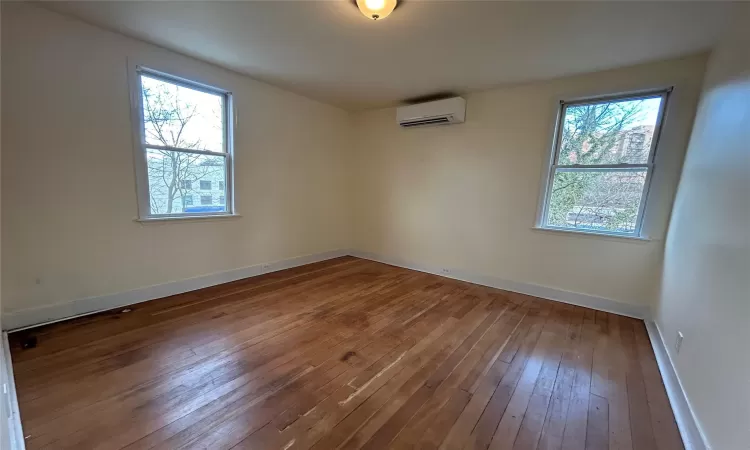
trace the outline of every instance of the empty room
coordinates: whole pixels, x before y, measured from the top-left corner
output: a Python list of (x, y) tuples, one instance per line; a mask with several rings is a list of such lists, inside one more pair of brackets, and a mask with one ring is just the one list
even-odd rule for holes
[(0, 449), (129, 449), (750, 450), (750, 3), (714, 1), (216, 0), (7, 1), (0, 2), (0, 323), (3, 331), (0, 358)]

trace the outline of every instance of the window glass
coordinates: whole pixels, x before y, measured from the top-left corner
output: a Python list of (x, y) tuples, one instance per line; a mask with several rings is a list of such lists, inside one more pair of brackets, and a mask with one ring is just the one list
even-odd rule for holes
[(224, 152), (224, 126), (223, 122), (224, 108), (223, 96), (185, 87), (178, 84), (141, 74), (142, 97), (145, 138), (146, 145), (162, 146), (218, 152)]
[[(183, 208), (179, 199), (193, 192), (188, 186), (194, 183), (202, 188), (207, 185), (209, 190), (212, 181), (226, 178), (225, 158), (217, 156), (187, 153), (177, 151), (154, 149), (147, 149), (147, 167), (149, 182), (150, 210), (154, 214), (170, 214), (198, 212), (210, 212), (208, 211)], [(190, 181), (189, 183), (174, 182), (175, 178)], [(212, 212), (226, 211), (223, 207)]]
[(595, 165), (627, 163), (632, 164), (642, 164), (648, 161), (652, 141), (656, 126), (662, 98), (660, 97), (646, 99), (626, 100), (579, 105), (570, 105), (565, 108), (558, 165)]

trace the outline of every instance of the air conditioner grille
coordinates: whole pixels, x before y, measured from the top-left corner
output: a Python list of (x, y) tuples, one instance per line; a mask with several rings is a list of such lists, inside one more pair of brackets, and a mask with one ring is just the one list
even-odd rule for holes
[(400, 125), (403, 127), (411, 127), (427, 125), (432, 124), (440, 124), (449, 123), (452, 121), (447, 117), (437, 117), (431, 118), (422, 119), (406, 122), (402, 122)]

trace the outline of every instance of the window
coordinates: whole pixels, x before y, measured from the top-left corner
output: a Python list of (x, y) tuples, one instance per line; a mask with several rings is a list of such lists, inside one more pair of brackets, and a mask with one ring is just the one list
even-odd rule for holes
[(201, 205), (212, 205), (212, 196), (210, 195), (201, 195), (200, 198)]
[[(223, 186), (231, 186), (232, 166), (231, 94), (225, 91), (138, 66), (135, 72), (137, 96), (137, 104), (134, 108), (138, 121), (138, 141), (136, 165), (139, 201), (139, 211), (141, 218), (151, 218), (232, 214), (225, 204), (214, 206), (210, 208), (192, 207), (192, 195), (187, 195), (197, 181), (201, 190), (211, 190), (213, 186), (220, 186), (222, 194), (231, 199), (232, 192), (225, 190)], [(212, 205), (211, 195), (200, 197), (201, 205)]]
[(219, 197), (219, 204), (225, 204), (225, 195), (224, 197), (223, 195)]
[(644, 94), (594, 99), (571, 102), (561, 102), (550, 167), (544, 186), (544, 200), (541, 206), (538, 226), (542, 228), (628, 236), (640, 236), (643, 216), (652, 171), (655, 151), (669, 90)]

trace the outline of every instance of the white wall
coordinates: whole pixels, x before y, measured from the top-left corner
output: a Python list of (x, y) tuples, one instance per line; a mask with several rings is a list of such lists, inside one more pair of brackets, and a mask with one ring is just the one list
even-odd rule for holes
[[(580, 293), (647, 308), (653, 300), (667, 220), (696, 105), (705, 64), (705, 54), (694, 57), (548, 81), (512, 86), (467, 96), (467, 122), (461, 125), (403, 130), (396, 125), (394, 108), (355, 114), (356, 162), (358, 197), (355, 208), (355, 248), (420, 265), (451, 268), (475, 274)], [(656, 162), (658, 168), (647, 210), (647, 231), (654, 240), (647, 242), (534, 230), (541, 179), (551, 144), (551, 136), (559, 100), (674, 85)]]
[[(750, 5), (743, 5), (735, 14), (736, 24), (717, 48), (709, 61), (705, 84), (672, 215), (666, 244), (661, 294), (656, 306), (656, 321), (683, 388), (707, 443), (715, 450), (737, 450), (750, 448), (750, 52)], [(685, 335), (678, 355), (674, 346), (678, 330)]]
[[(7, 386), (8, 380), (6, 363), (2, 343), (0, 343), (0, 389), (3, 389), (0, 392), (0, 449), (5, 450), (10, 448), (10, 413), (8, 405)], [(2, 296), (0, 292), (0, 323), (2, 323)], [(0, 159), (1, 161), (2, 136), (2, 132), (0, 129)], [(2, 104), (1, 95), (1, 88), (0, 91), (0, 122), (1, 120), (1, 109)], [(0, 13), (0, 37), (2, 31), (1, 19), (3, 14)], [(1, 286), (1, 273), (0, 275), (0, 288)], [(0, 46), (2, 42), (1, 36), (0, 39)], [(0, 85), (2, 76), (0, 75)], [(0, 65), (0, 74), (2, 72)], [(0, 62), (2, 59), (0, 56)]]
[[(346, 208), (345, 169), (350, 115), (342, 110), (295, 95), (208, 64), (23, 3), (2, 3), (2, 79), (4, 115), (2, 119), (2, 260), (2, 291), (4, 314), (108, 294), (304, 255), (349, 247), (349, 223)], [(236, 207), (242, 218), (183, 223), (141, 224), (134, 221), (137, 214), (126, 59), (153, 68), (231, 90), (239, 117), (235, 138)]]

